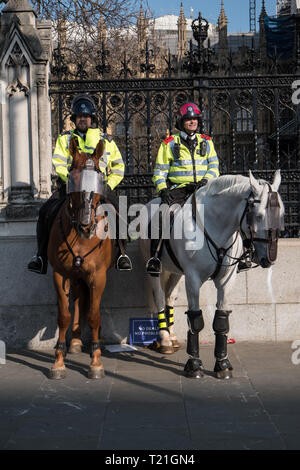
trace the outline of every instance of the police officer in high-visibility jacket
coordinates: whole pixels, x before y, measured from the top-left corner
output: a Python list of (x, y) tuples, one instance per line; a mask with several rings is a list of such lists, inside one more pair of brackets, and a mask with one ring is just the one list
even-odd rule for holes
[[(162, 203), (166, 203), (170, 205), (176, 203), (183, 204), (190, 194), (207, 183), (208, 180), (219, 176), (219, 161), (211, 137), (197, 133), (201, 116), (199, 108), (194, 102), (187, 102), (180, 107), (177, 117), (176, 127), (180, 132), (169, 137), (163, 141), (159, 149), (154, 170), (153, 181), (161, 199)], [(159, 275), (161, 269), (161, 264), (159, 258), (154, 256), (158, 244), (152, 241), (151, 246), (151, 257), (148, 261), (146, 269), (149, 274)]]
[[(91, 96), (84, 94), (76, 96), (72, 104), (71, 119), (74, 123), (76, 127), (74, 130), (65, 132), (59, 135), (57, 139), (52, 160), (53, 166), (60, 179), (60, 189), (59, 194), (52, 195), (49, 200), (44, 203), (40, 210), (37, 226), (37, 231), (38, 251), (28, 265), (29, 270), (37, 273), (44, 274), (47, 272), (47, 250), (49, 235), (49, 219), (53, 220), (59, 208), (65, 200), (66, 196), (66, 183), (72, 160), (69, 150), (70, 139), (74, 136), (78, 143), (79, 151), (92, 154), (96, 148), (99, 140), (104, 139), (105, 147), (104, 153), (100, 160), (99, 165), (100, 170), (104, 173), (107, 180), (107, 198), (114, 206), (118, 211), (118, 199), (113, 192), (116, 186), (120, 183), (124, 176), (124, 163), (120, 152), (115, 142), (107, 135), (102, 134), (99, 128), (96, 127), (97, 120), (95, 102)], [(121, 270), (132, 270), (131, 261), (127, 255), (120, 252), (117, 261), (116, 269)]]

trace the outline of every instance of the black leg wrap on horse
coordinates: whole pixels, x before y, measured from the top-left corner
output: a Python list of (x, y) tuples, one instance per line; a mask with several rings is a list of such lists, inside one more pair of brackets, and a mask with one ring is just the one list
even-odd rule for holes
[(189, 329), (187, 337), (187, 354), (198, 359), (199, 355), (199, 341), (198, 334), (204, 327), (204, 322), (202, 312), (202, 310), (196, 311), (192, 311), (188, 310), (190, 311), (185, 312), (188, 317), (188, 321)]
[(196, 358), (190, 358), (187, 362), (184, 368), (184, 372), (188, 375), (200, 370), (202, 371), (204, 368), (201, 360)]
[(91, 349), (90, 356), (91, 358), (95, 350), (100, 349), (101, 349), (100, 345), (100, 341), (95, 341), (97, 342), (91, 342)]
[(227, 358), (222, 360), (217, 360), (215, 364), (214, 371), (214, 372), (218, 372), (223, 371), (227, 369), (231, 371), (233, 368), (229, 360)]
[(60, 342), (58, 340), (54, 349), (58, 350), (63, 352), (63, 356), (66, 357), (67, 353), (67, 351), (66, 342)]
[(215, 334), (215, 349), (214, 353), (216, 358), (216, 363), (214, 371), (217, 372), (227, 369), (232, 370), (232, 366), (227, 358), (227, 334), (229, 331), (229, 315), (231, 311), (220, 310), (216, 310), (214, 319), (213, 323), (213, 327)]

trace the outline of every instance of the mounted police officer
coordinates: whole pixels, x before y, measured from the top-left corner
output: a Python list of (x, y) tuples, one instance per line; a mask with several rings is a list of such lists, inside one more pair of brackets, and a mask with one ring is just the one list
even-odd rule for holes
[[(169, 137), (163, 141), (159, 149), (154, 170), (153, 181), (161, 199), (161, 202), (171, 205), (175, 203), (182, 205), (193, 192), (206, 184), (208, 180), (219, 176), (219, 161), (211, 137), (197, 132), (201, 117), (201, 113), (199, 108), (194, 102), (188, 102), (180, 106), (177, 116), (176, 127), (180, 132)], [(151, 240), (151, 258), (148, 260), (146, 268), (149, 274), (159, 275), (161, 268), (161, 262), (155, 255), (159, 240)]]
[[(99, 128), (97, 128), (96, 109), (94, 99), (86, 94), (80, 94), (73, 100), (71, 114), (71, 121), (77, 126), (74, 130), (65, 132), (59, 135), (57, 139), (52, 161), (55, 171), (59, 178), (59, 190), (51, 196), (49, 200), (44, 203), (40, 210), (37, 226), (37, 233), (38, 251), (28, 265), (28, 270), (45, 275), (47, 271), (47, 249), (50, 230), (50, 226), (59, 208), (66, 199), (66, 183), (72, 160), (69, 150), (69, 145), (72, 137), (74, 136), (78, 143), (79, 151), (92, 154), (101, 138), (105, 143), (105, 150), (99, 164), (100, 170), (105, 174), (107, 185), (107, 198), (118, 211), (118, 199), (113, 191), (123, 178), (124, 174), (124, 163), (120, 152), (116, 144), (110, 136), (102, 134)], [(120, 244), (124, 249), (124, 243), (119, 240), (119, 253), (116, 266), (117, 270), (131, 270), (132, 266), (131, 261), (122, 248), (122, 255)]]

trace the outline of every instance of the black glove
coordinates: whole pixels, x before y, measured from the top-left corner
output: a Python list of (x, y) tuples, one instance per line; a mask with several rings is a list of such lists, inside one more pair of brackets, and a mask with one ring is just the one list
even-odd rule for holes
[(172, 190), (166, 188), (162, 190), (159, 193), (160, 198), (162, 203), (165, 203), (170, 205), (173, 201)]
[(103, 193), (104, 199), (105, 199), (109, 197), (109, 195), (113, 193), (113, 191), (109, 185), (107, 183), (104, 187), (104, 195)]
[(208, 179), (204, 178), (199, 182), (197, 184), (197, 189), (198, 189), (206, 185), (208, 181)]
[(189, 183), (189, 184), (185, 186), (185, 188), (188, 192), (192, 193), (199, 189), (200, 188), (206, 185), (208, 181), (205, 177), (204, 179), (203, 179), (197, 183)]

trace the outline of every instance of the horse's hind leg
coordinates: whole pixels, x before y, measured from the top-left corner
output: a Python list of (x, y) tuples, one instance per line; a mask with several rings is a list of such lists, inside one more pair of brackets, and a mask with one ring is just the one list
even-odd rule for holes
[(68, 296), (69, 292), (69, 281), (64, 279), (60, 274), (54, 271), (53, 274), (54, 284), (57, 292), (58, 300), (58, 315), (59, 337), (57, 342), (55, 355), (56, 359), (52, 367), (49, 372), (49, 378), (54, 379), (61, 379), (66, 377), (66, 371), (64, 362), (64, 358), (66, 354), (66, 344), (65, 340), (66, 332), (69, 326), (71, 319), (71, 315), (69, 309), (69, 300)]
[(165, 305), (165, 292), (163, 287), (166, 283), (167, 274), (163, 273), (161, 276), (162, 280), (162, 285), (160, 277), (155, 277), (151, 278), (151, 283), (154, 301), (157, 309), (158, 322), (159, 328), (159, 342), (154, 342), (151, 347), (156, 351), (163, 354), (170, 354), (174, 353), (174, 349), (170, 338), (170, 334), (168, 328), (168, 320), (166, 316)]
[(166, 297), (165, 315), (168, 329), (174, 352), (179, 349), (181, 345), (178, 341), (176, 336), (174, 332), (174, 305), (173, 307), (174, 302), (172, 296), (172, 294), (182, 275), (180, 274), (176, 274), (172, 273), (166, 281), (165, 288), (165, 299)]
[(199, 292), (201, 285), (201, 280), (196, 275), (192, 273), (186, 274), (185, 281), (188, 304), (189, 309), (186, 313), (188, 322), (189, 329), (187, 335), (187, 353), (190, 357), (184, 368), (185, 376), (191, 378), (201, 378), (203, 375), (203, 367), (202, 362), (199, 358), (199, 333), (204, 327), (204, 322), (202, 314), (202, 310), (199, 309)]

